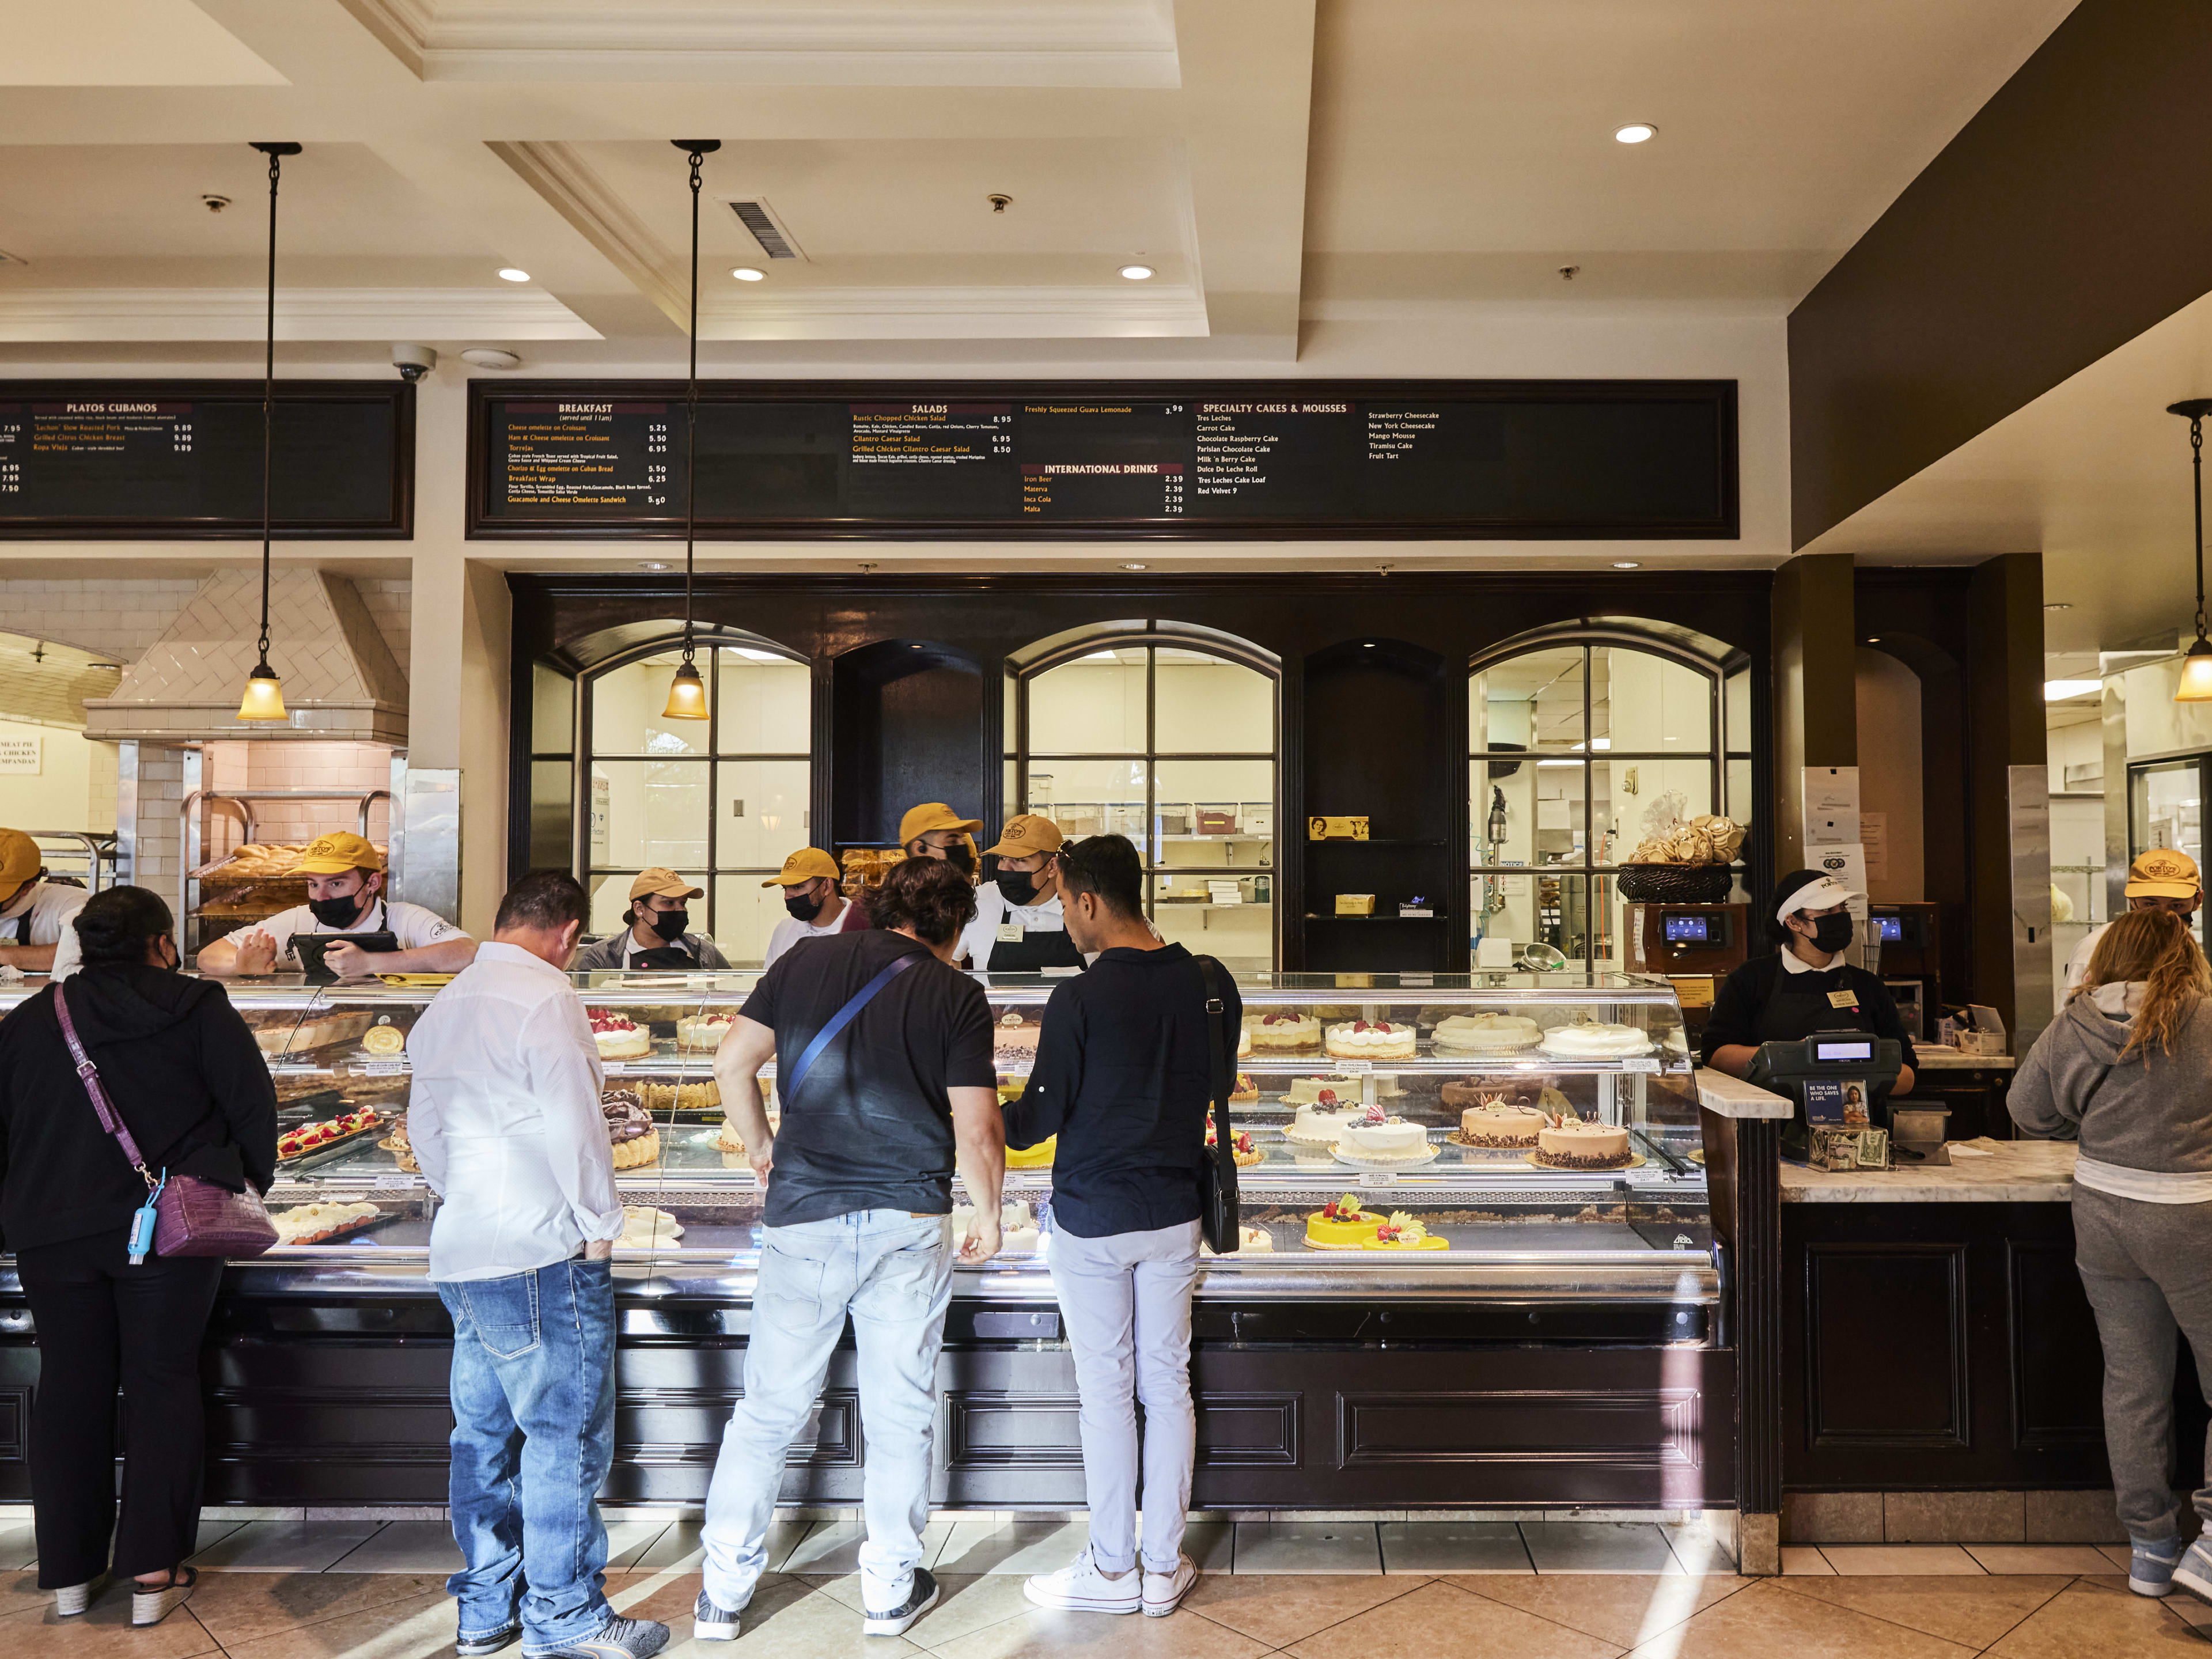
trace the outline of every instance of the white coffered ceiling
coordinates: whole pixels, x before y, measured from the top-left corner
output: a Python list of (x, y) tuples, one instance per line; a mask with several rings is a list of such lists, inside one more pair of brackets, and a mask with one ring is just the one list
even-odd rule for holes
[[(873, 360), (944, 362), (946, 346), (971, 341), (979, 362), (1054, 341), (1085, 341), (1099, 361), (1290, 362), (1299, 354), (1302, 320), (1550, 313), (1782, 315), (2069, 9), (2063, 0), (39, 0), (0, 1), (0, 337), (33, 352), (85, 342), (237, 342), (255, 337), (264, 222), (260, 137), (307, 144), (286, 171), (279, 327), (296, 342), (565, 343), (573, 360), (664, 361), (680, 348), (687, 201), (678, 136), (723, 140), (707, 167), (702, 338), (791, 343), (879, 342)], [(805, 257), (769, 262), (724, 204), (764, 199)], [(1609, 136), (1627, 119), (1656, 122), (1659, 139), (1632, 149)], [(766, 269), (765, 282), (732, 281), (737, 263)]]

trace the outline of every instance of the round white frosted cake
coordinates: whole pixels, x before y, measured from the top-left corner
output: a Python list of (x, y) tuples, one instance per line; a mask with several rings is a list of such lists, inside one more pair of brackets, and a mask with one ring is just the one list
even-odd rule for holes
[(1338, 1151), (1352, 1157), (1376, 1160), (1409, 1159), (1419, 1156), (1427, 1149), (1426, 1132), (1420, 1125), (1391, 1116), (1378, 1121), (1365, 1118), (1344, 1124), (1337, 1140)]
[(651, 1052), (651, 1032), (624, 1016), (597, 1011), (590, 1015), (590, 1024), (596, 1046), (603, 1059), (641, 1058)]
[(1462, 1139), (1477, 1146), (1524, 1149), (1540, 1146), (1540, 1132), (1547, 1121), (1546, 1115), (1533, 1107), (1501, 1103), (1466, 1109), (1462, 1115)]
[(1326, 1035), (1326, 1052), (1339, 1057), (1374, 1059), (1415, 1057), (1415, 1029), (1410, 1023), (1371, 1022), (1362, 1019), (1330, 1026)]
[(680, 1049), (696, 1051), (715, 1049), (732, 1028), (734, 1021), (734, 1013), (719, 1013), (711, 1015), (680, 1018), (677, 1023), (678, 1042)]
[(1474, 1015), (1453, 1015), (1438, 1023), (1432, 1034), (1437, 1047), (1468, 1052), (1486, 1053), (1512, 1052), (1534, 1046), (1543, 1035), (1536, 1022), (1525, 1017), (1486, 1012)]
[(1630, 1025), (1585, 1022), (1557, 1028), (1544, 1034), (1540, 1043), (1545, 1052), (1559, 1056), (1583, 1058), (1614, 1058), (1647, 1054), (1652, 1046), (1647, 1033)]
[(1285, 1133), (1287, 1139), (1317, 1145), (1334, 1146), (1344, 1127), (1364, 1117), (1365, 1109), (1356, 1102), (1340, 1106), (1321, 1103), (1302, 1104)]
[(1627, 1130), (1607, 1124), (1570, 1119), (1544, 1127), (1539, 1131), (1537, 1156), (1540, 1162), (1557, 1167), (1576, 1169), (1609, 1169), (1623, 1167), (1631, 1161)]
[(1321, 1041), (1321, 1023), (1310, 1014), (1279, 1010), (1246, 1017), (1243, 1025), (1255, 1049), (1282, 1049), (1310, 1048)]

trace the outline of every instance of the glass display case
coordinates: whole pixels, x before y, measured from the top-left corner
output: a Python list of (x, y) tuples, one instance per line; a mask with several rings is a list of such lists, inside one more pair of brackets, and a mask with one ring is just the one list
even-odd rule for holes
[[(1667, 1275), (1709, 1265), (1697, 1084), (1678, 1006), (1666, 981), (1577, 971), (1557, 974), (1247, 975), (1233, 1117), (1247, 1234), (1238, 1253), (1215, 1260), (1202, 1293), (1245, 1294), (1260, 1274), (1354, 1273), (1370, 1282), (1533, 1253), (1607, 1257)], [(280, 1104), (280, 1175), (269, 1202), (287, 1241), (271, 1260), (421, 1262), (435, 1205), (407, 1144), (408, 1036), (434, 994), (434, 984), (313, 984), (277, 979), (233, 983), (229, 991), (268, 1058)], [(750, 1270), (758, 1246), (761, 1192), (724, 1115), (712, 1054), (757, 975), (609, 973), (575, 976), (605, 1062), (608, 1125), (630, 1223), (617, 1261), (675, 1272)], [(1049, 1295), (1050, 1147), (1008, 1155), (1006, 1248), (986, 1273), (962, 1275), (1003, 1292)], [(983, 975), (999, 1029), (1002, 1096), (1018, 1096), (1030, 1066), (1054, 975)], [(777, 1111), (772, 1066), (761, 1081), (772, 1121)], [(1394, 1215), (1420, 1224), (1380, 1237)], [(1350, 1228), (1314, 1222), (1353, 1212)]]

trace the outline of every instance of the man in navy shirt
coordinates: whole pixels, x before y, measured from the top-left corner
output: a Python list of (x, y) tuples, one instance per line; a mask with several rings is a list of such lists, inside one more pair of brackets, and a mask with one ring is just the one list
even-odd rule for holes
[[(1190, 1304), (1200, 1246), (1200, 1179), (1214, 1068), (1206, 985), (1199, 961), (1180, 945), (1164, 945), (1144, 920), (1139, 855), (1122, 836), (1094, 836), (1058, 854), (1066, 932), (1092, 965), (1055, 989), (1045, 1009), (1036, 1066), (1023, 1096), (1006, 1109), (1007, 1145), (1031, 1147), (1056, 1134), (1050, 1267), (1077, 1368), (1091, 1543), (1071, 1566), (1027, 1580), (1027, 1599), (1047, 1607), (1164, 1616), (1173, 1611), (1198, 1575), (1181, 1545), (1191, 1484), (1196, 1427), (1189, 1387)], [(1226, 969), (1215, 969), (1224, 1034), (1241, 1029), (1241, 1002)], [(1139, 1446), (1134, 1402), (1144, 1402), (1142, 1564), (1135, 1535)]]

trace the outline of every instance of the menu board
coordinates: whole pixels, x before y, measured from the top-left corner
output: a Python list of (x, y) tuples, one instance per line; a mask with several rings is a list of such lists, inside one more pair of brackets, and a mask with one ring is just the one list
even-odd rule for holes
[[(701, 534), (712, 538), (848, 536), (1624, 538), (1733, 538), (1737, 533), (1735, 386), (1732, 381), (1335, 383), (1279, 381), (1212, 386), (907, 386), (715, 382), (700, 388), (696, 514)], [(624, 536), (680, 528), (686, 507), (686, 402), (682, 385), (471, 381), (470, 535), (473, 537)]]
[[(0, 380), (0, 538), (131, 538), (258, 537), (263, 511), (263, 387), (260, 382), (46, 383)], [(278, 381), (271, 432), (270, 501), (275, 533), (286, 539), (404, 538), (411, 534), (414, 387), (397, 383)]]

